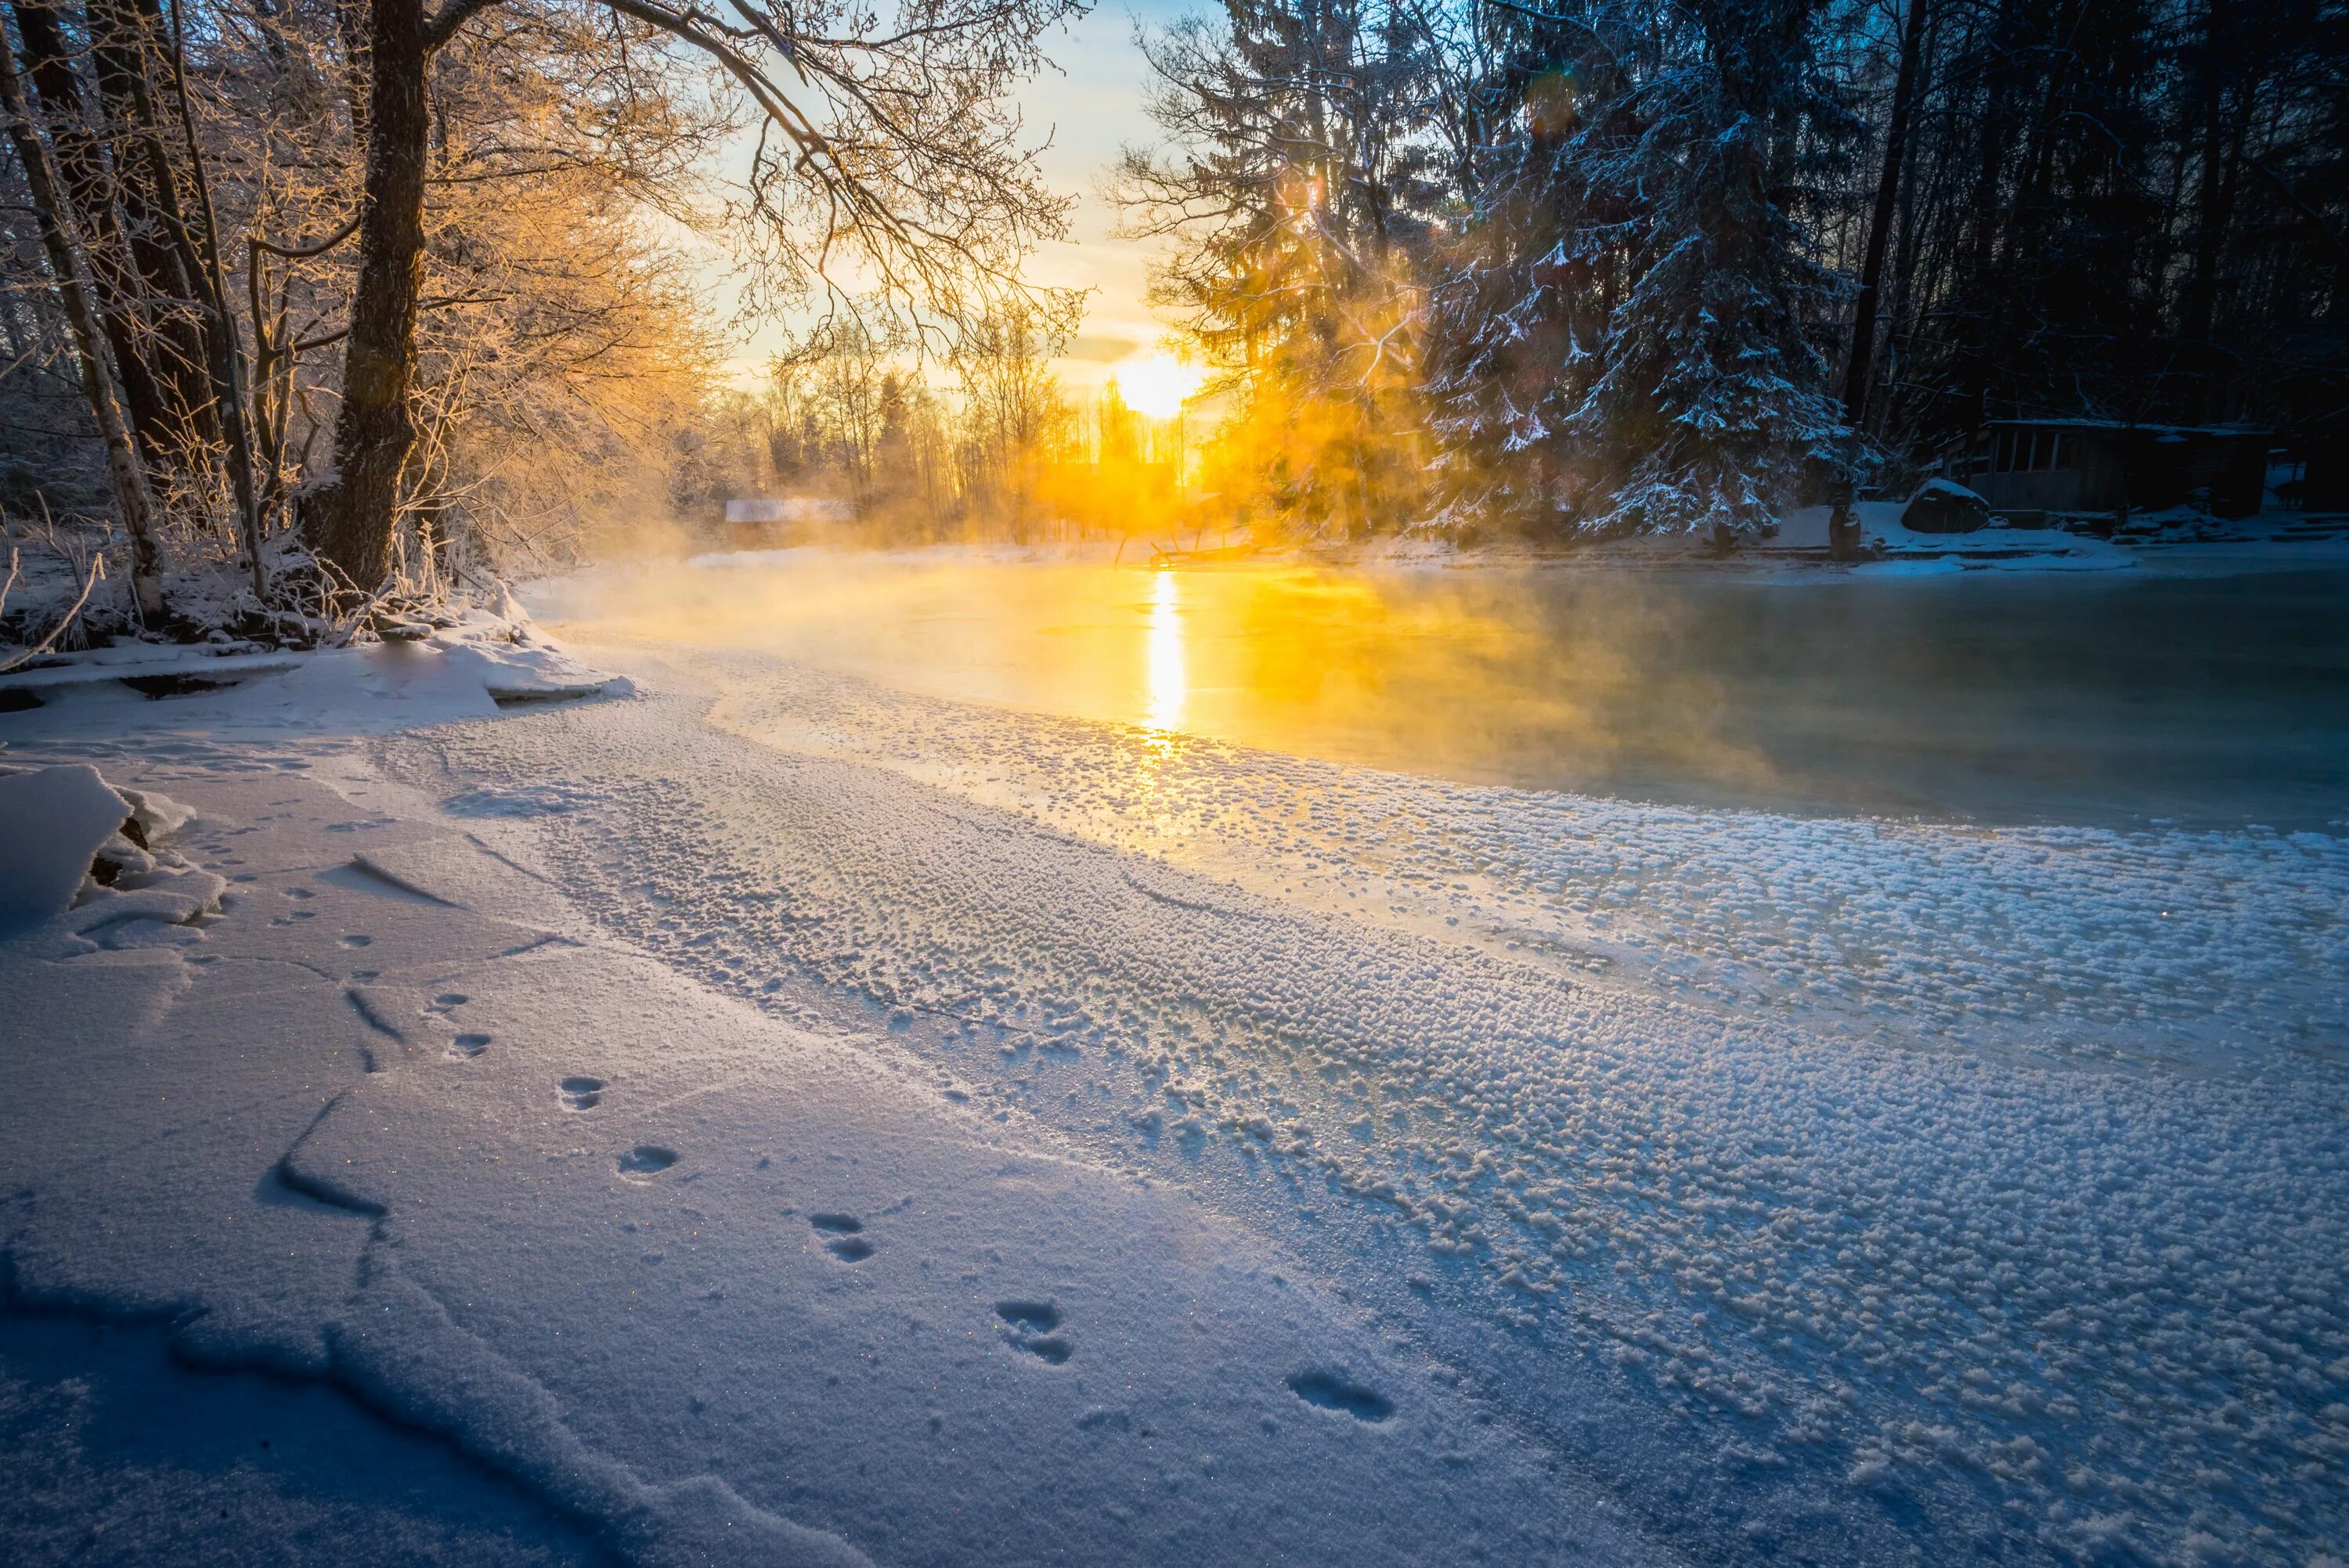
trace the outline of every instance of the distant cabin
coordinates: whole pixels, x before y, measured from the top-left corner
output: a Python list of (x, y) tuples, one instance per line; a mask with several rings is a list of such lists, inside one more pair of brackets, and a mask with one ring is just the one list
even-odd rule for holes
[(2250, 516), (2261, 510), (2271, 433), (2238, 428), (2138, 425), (2083, 419), (1987, 420), (1964, 445), (1952, 469), (1998, 512), (2157, 511), (2186, 504), (2198, 490), (2208, 490), (2211, 513), (2230, 519)]
[(817, 524), (854, 521), (854, 503), (838, 498), (795, 496), (778, 498), (746, 498), (729, 500), (726, 504), (725, 521), (733, 549), (771, 548), (802, 542)]

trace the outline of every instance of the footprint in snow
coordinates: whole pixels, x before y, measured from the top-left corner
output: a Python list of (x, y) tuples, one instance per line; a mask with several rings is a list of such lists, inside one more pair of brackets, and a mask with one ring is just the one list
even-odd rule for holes
[(459, 1034), (453, 1037), (446, 1053), (450, 1059), (471, 1059), (482, 1054), (492, 1041), (493, 1037), (486, 1033), (471, 1032)]
[(621, 1175), (633, 1179), (647, 1179), (667, 1170), (678, 1162), (680, 1157), (676, 1151), (664, 1146), (647, 1144), (637, 1146), (617, 1159), (617, 1170)]
[(870, 1257), (875, 1249), (872, 1242), (861, 1234), (863, 1225), (860, 1220), (848, 1214), (834, 1212), (816, 1212), (809, 1215), (809, 1222), (813, 1228), (832, 1237), (825, 1243), (827, 1250), (844, 1262), (856, 1263)]
[(366, 934), (345, 934), (340, 939), (341, 944), (348, 948), (360, 948), (369, 945), (373, 938)]
[(605, 1080), (589, 1076), (571, 1076), (560, 1080), (559, 1088), (561, 1102), (566, 1109), (576, 1112), (590, 1109), (600, 1102), (601, 1092), (606, 1086)]
[(1290, 1375), (1285, 1381), (1301, 1400), (1320, 1408), (1343, 1413), (1369, 1425), (1382, 1425), (1393, 1416), (1393, 1402), (1378, 1392), (1329, 1370), (1314, 1368)]
[(996, 1302), (995, 1310), (1011, 1344), (1054, 1366), (1069, 1361), (1074, 1348), (1067, 1337), (1055, 1332), (1063, 1319), (1059, 1308), (1049, 1300), (1012, 1299)]

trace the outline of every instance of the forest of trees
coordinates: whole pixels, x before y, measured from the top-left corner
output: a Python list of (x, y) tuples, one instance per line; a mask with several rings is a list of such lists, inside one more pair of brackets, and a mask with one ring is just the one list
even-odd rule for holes
[[(892, 10), (774, 0), (1, 0), (0, 514), (104, 518), (137, 616), (161, 617), (166, 557), (218, 562), (262, 619), (429, 593), (457, 559), (545, 551), (606, 519), (703, 518), (732, 486), (787, 483), (843, 496), (897, 539), (1123, 529), (1178, 511), (1299, 538), (1423, 528), (1568, 537), (1677, 530), (1733, 538), (1793, 504), (1904, 486), (1986, 417), (2253, 423), (2300, 442), (2338, 436), (2349, 378), (2349, 5), (2313, 0), (1237, 0), (1145, 35), (1159, 142), (1127, 150), (1110, 180), (1128, 232), (1162, 248), (1153, 302), (1215, 382), (1213, 431), (1157, 428), (1110, 397), (1081, 407), (1051, 375), (1082, 302), (1023, 282), (1022, 259), (1062, 229), (1069, 199), (1040, 182), (1009, 98), (1079, 0), (905, 0)], [(725, 387), (717, 325), (693, 287), (680, 237), (731, 248), (757, 309), (811, 322), (756, 396)]]
[(910, 333), (885, 334), (855, 320), (835, 320), (802, 337), (770, 363), (767, 384), (753, 394), (733, 393), (715, 401), (697, 473), (680, 487), (713, 497), (719, 490), (830, 499), (852, 508), (857, 521), (840, 536), (875, 544), (1162, 537), (1201, 523), (1185, 420), (1151, 418), (1125, 404), (1115, 380), (1090, 397), (1073, 393), (1053, 370), (1077, 324), (1077, 297), (1047, 302), (1012, 301), (954, 321), (926, 350)]
[(1234, 0), (1149, 40), (1166, 147), (1128, 153), (1122, 189), (1135, 228), (1175, 245), (1158, 299), (1286, 436), (1253, 465), (1263, 501), (1316, 525), (1360, 532), (1415, 516), (1552, 533), (1755, 527), (1789, 502), (1905, 482), (1986, 417), (2083, 417), (2136, 423), (2251, 421), (2302, 440), (2338, 426), (2349, 383), (2349, 8), (2329, 0)]

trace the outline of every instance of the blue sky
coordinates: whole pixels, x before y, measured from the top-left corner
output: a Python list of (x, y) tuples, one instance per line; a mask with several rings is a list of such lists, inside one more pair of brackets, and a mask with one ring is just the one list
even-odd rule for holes
[(1112, 358), (1147, 351), (1164, 331), (1142, 303), (1150, 247), (1114, 236), (1115, 214), (1097, 191), (1098, 183), (1123, 144), (1154, 142), (1157, 132), (1142, 110), (1148, 73), (1133, 38), (1137, 17), (1155, 25), (1191, 8), (1177, 0), (1157, 0), (1154, 5), (1113, 4), (1098, 8), (1050, 46), (1061, 73), (1040, 77), (1023, 96), (1031, 126), (1052, 125), (1055, 138), (1042, 162), (1054, 187), (1081, 194), (1071, 239), (1038, 256), (1036, 270), (1040, 280), (1094, 288), (1094, 294), (1076, 359), (1062, 369), (1072, 384), (1098, 384)]
[[(1048, 246), (1035, 260), (1032, 273), (1040, 282), (1093, 290), (1084, 327), (1058, 369), (1071, 389), (1090, 390), (1108, 380), (1118, 359), (1148, 357), (1166, 329), (1153, 319), (1142, 299), (1152, 247), (1115, 236), (1115, 214), (1097, 188), (1122, 145), (1154, 141), (1154, 129), (1142, 109), (1148, 71), (1133, 39), (1138, 20), (1157, 25), (1194, 7), (1181, 0), (1111, 0), (1046, 42), (1057, 69), (1043, 73), (1019, 96), (1033, 139), (1051, 139), (1040, 161), (1053, 188), (1078, 196), (1068, 241)], [(780, 336), (772, 327), (751, 332), (736, 344), (731, 361), (740, 380), (756, 379)], [(722, 296), (732, 293), (721, 276), (712, 281)]]

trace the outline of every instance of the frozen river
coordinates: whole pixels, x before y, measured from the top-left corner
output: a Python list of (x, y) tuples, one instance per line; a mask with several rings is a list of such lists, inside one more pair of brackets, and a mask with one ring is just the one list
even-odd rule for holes
[[(42, 1020), (0, 1057), (9, 1296), (105, 1323), (168, 1316), (171, 1356), (326, 1379), (400, 1424), (353, 1473), (428, 1475), (406, 1432), (431, 1432), (643, 1563), (746, 1559), (752, 1532), (787, 1562), (985, 1564), (1275, 1563), (2318, 1563), (2349, 1531), (2349, 841), (2338, 820), (2338, 582), (2315, 577), (1843, 584), (1598, 573), (1206, 572), (1009, 564), (945, 554), (611, 569), (529, 593), (580, 655), (637, 683), (615, 701), (492, 702), (592, 680), (521, 626), (478, 614), (468, 636), (356, 651), (165, 703), (93, 686), (0, 726), (17, 792), (117, 782), (186, 803), (185, 866), (69, 905), (0, 952), (0, 1019)], [(0, 1466), (24, 1497), (198, 1487), (150, 1518), (245, 1518), (244, 1469), (69, 1413), (172, 1400), (302, 1429), (333, 1415), (159, 1379), (160, 1343), (0, 1334)], [(520, 1542), (554, 1537), (492, 1496), (363, 1500), (395, 1561), (410, 1514)], [(108, 1468), (64, 1475), (38, 1434), (70, 1425)], [(40, 1521), (0, 1508), (0, 1557)]]
[(1831, 582), (1616, 573), (1209, 571), (793, 553), (591, 575), (533, 594), (534, 609), (594, 657), (640, 676), (652, 700), (433, 743), (400, 764), (462, 816), (536, 822), (573, 896), (627, 939), (740, 995), (878, 1030), (956, 1094), (1239, 1219), (1396, 1329), (1693, 1559), (2296, 1560), (2344, 1527), (2337, 1467), (2349, 1451), (2349, 947), (2341, 574)]
[(1238, 563), (1187, 572), (944, 554), (859, 555), (807, 550), (607, 570), (543, 590), (533, 603), (554, 624), (776, 654), (916, 691), (1452, 780), (1576, 790), (1687, 804), (1927, 816), (1980, 821), (2338, 828), (2349, 815), (2349, 570), (2208, 574), (2156, 570), (2078, 575), (1988, 572), (1905, 580), (1551, 569), (1357, 570)]

